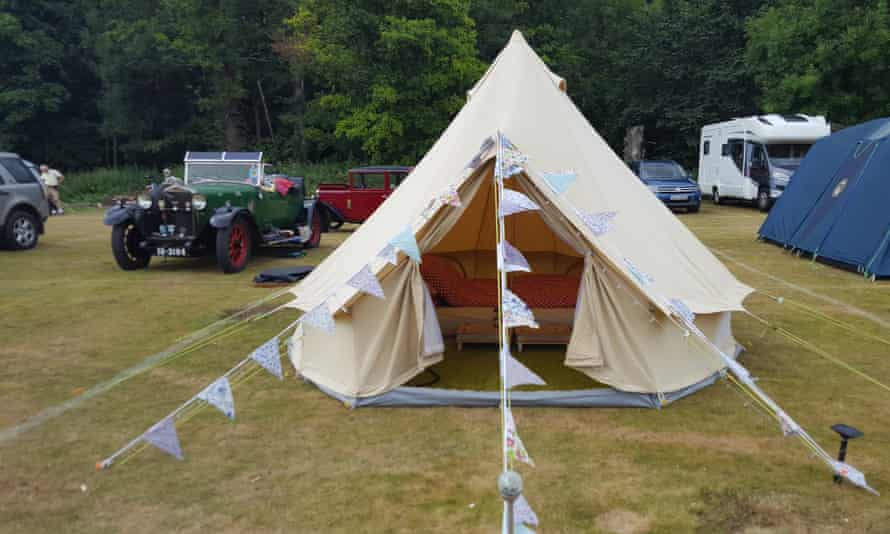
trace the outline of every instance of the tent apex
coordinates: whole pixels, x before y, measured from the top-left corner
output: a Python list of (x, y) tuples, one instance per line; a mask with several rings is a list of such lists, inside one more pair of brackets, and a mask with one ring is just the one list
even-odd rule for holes
[(518, 41), (525, 42), (524, 36), (520, 30), (516, 29), (511, 34), (510, 42)]

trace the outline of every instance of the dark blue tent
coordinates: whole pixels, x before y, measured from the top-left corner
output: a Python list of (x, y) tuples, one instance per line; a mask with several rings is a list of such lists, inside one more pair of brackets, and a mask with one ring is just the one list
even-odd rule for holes
[(810, 150), (795, 173), (788, 187), (772, 209), (759, 231), (762, 238), (831, 262), (853, 267), (867, 275), (890, 276), (890, 173), (890, 117), (874, 120), (842, 130), (817, 142)]

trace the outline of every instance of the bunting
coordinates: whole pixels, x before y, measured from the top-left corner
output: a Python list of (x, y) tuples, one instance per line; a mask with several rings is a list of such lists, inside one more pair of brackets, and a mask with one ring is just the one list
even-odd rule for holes
[(446, 205), (459, 208), (463, 206), (458, 192), (457, 186), (453, 185), (450, 185), (438, 195), (437, 202)]
[(167, 417), (153, 426), (143, 435), (143, 439), (164, 452), (173, 456), (180, 460), (184, 459), (173, 419), (171, 417)]
[(388, 244), (378, 253), (378, 257), (382, 258), (388, 263), (394, 266), (398, 264), (397, 251), (392, 244)]
[(534, 463), (528, 454), (521, 439), (518, 434), (514, 420), (510, 408), (505, 407), (505, 420), (506, 428), (505, 437), (506, 441), (505, 445), (508, 456), (515, 460), (521, 461), (534, 467)]
[(415, 238), (414, 232), (410, 226), (406, 226), (403, 230), (389, 241), (390, 245), (403, 252), (416, 262), (421, 264), (421, 256), (419, 248)]
[(232, 420), (235, 420), (234, 400), (230, 383), (227, 377), (223, 376), (207, 387), (203, 391), (198, 394), (198, 398), (203, 400), (215, 407), (227, 417)]
[(533, 314), (525, 302), (508, 289), (504, 288), (503, 291), (502, 308), (504, 327), (509, 328), (527, 326), (533, 328), (538, 328), (539, 326), (535, 319)]
[(536, 374), (524, 365), (511, 354), (508, 347), (504, 347), (501, 353), (504, 363), (503, 367), (505, 376), (502, 377), (506, 389), (511, 389), (518, 386), (525, 385), (546, 385), (546, 383)]
[(506, 189), (502, 189), (498, 216), (504, 217), (521, 212), (535, 210), (539, 210), (540, 207), (523, 194), (517, 191)]
[(669, 308), (687, 324), (692, 324), (695, 320), (695, 315), (683, 301), (679, 299), (669, 299)]
[(578, 211), (579, 215), (584, 223), (595, 236), (600, 236), (611, 231), (613, 228), (612, 221), (617, 214), (617, 212), (607, 212), (587, 213)]
[(302, 318), (302, 322), (323, 330), (330, 334), (334, 332), (335, 328), (335, 322), (331, 313), (326, 303), (323, 302), (305, 314)]
[(538, 526), (538, 518), (523, 495), (520, 495), (516, 500), (513, 505), (514, 525), (518, 525), (522, 524), (534, 526)]
[(376, 297), (380, 299), (385, 299), (385, 295), (382, 287), (374, 274), (367, 264), (362, 269), (351, 278), (346, 284), (365, 293)]
[(250, 358), (267, 370), (270, 373), (282, 380), (283, 376), (282, 368), (280, 359), (279, 344), (278, 336), (276, 336), (255, 350), (250, 356)]
[(501, 148), (497, 162), (496, 171), (496, 178), (505, 179), (510, 177), (523, 171), (523, 166), (528, 162), (528, 157), (517, 150), (513, 144), (503, 134), (499, 134), (501, 144)]
[(561, 172), (545, 172), (543, 175), (548, 184), (555, 193), (559, 195), (566, 191), (576, 180), (578, 175), (573, 171), (565, 171)]
[(624, 261), (627, 267), (630, 272), (638, 282), (641, 286), (646, 286), (654, 282), (654, 279), (649, 275), (635, 266), (628, 258), (624, 258)]
[(498, 265), (498, 269), (507, 273), (516, 271), (531, 272), (531, 269), (527, 261), (520, 251), (505, 240), (499, 243)]

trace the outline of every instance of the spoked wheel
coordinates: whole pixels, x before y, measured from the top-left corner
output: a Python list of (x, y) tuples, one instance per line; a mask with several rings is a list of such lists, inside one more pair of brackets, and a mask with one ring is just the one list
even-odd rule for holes
[(227, 228), (219, 230), (216, 235), (216, 248), (217, 262), (224, 273), (236, 273), (241, 271), (245, 268), (251, 257), (253, 240), (250, 226), (243, 217), (239, 217)]
[(38, 241), (38, 235), (39, 233), (37, 219), (29, 212), (22, 210), (16, 210), (9, 216), (5, 233), (4, 239), (7, 245), (14, 250), (24, 250), (34, 248)]
[(124, 270), (134, 270), (146, 268), (151, 260), (151, 255), (144, 249), (139, 246), (144, 239), (140, 231), (129, 221), (114, 226), (112, 230), (111, 240), (113, 254), (116, 261), (120, 268)]
[(319, 212), (315, 211), (313, 214), (312, 219), (310, 224), (311, 232), (309, 240), (304, 243), (304, 248), (316, 248), (320, 245), (322, 233), (322, 219)]

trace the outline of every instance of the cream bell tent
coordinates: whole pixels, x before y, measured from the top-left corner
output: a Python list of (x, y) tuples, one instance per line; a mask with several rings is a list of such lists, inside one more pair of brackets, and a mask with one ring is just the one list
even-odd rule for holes
[[(508, 256), (518, 258), (502, 289), (533, 314), (540, 326), (559, 325), (571, 329), (564, 364), (590, 377), (591, 389), (516, 391), (511, 395), (514, 404), (593, 406), (658, 406), (711, 383), (728, 364), (714, 353), (737, 354), (731, 330), (731, 312), (740, 310), (751, 289), (738, 281), (630, 171), (586, 120), (564, 91), (565, 82), (550, 71), (517, 31), (470, 94), (466, 104), (428, 153), (385, 203), (294, 290), (293, 306), (307, 313), (289, 344), (289, 355), (300, 375), (351, 406), (412, 404), (497, 405), (500, 393), (405, 386), (414, 376), (449, 357), (442, 342), (465, 324), (495, 323), (506, 302), (498, 299), (499, 268)], [(673, 320), (667, 302), (684, 302), (696, 326), (713, 345), (693, 342), (683, 324)], [(518, 213), (499, 218), (507, 207)]]

